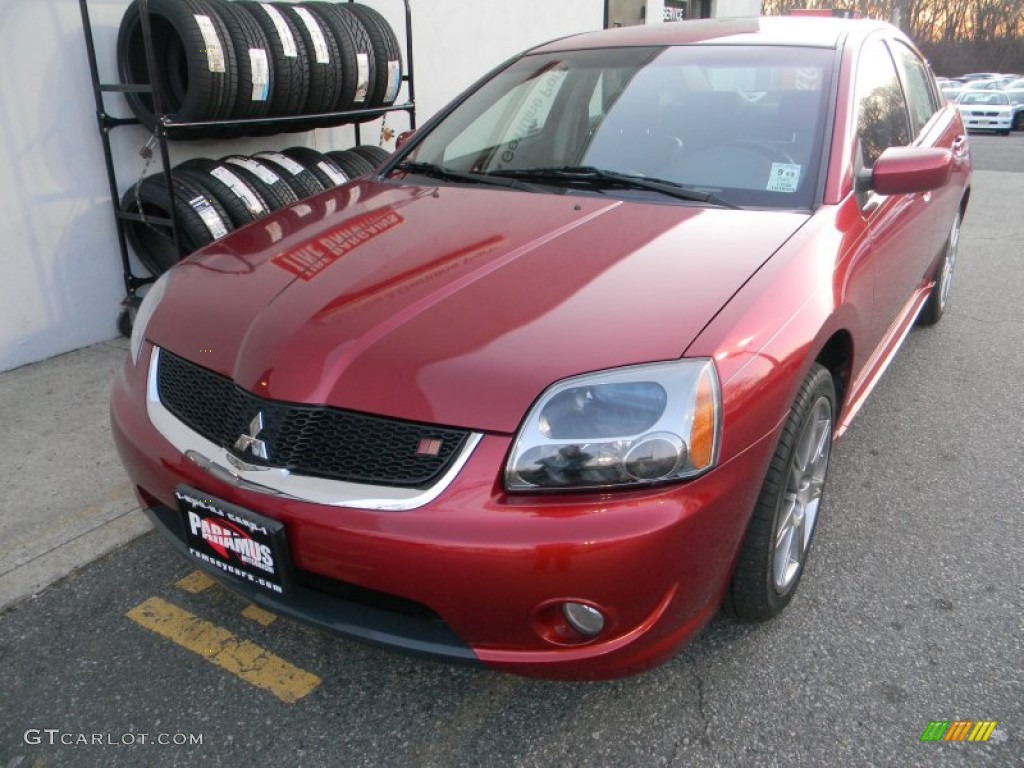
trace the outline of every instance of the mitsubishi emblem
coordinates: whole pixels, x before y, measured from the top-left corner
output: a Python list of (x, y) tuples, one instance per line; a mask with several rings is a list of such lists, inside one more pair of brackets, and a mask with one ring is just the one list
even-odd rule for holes
[(262, 412), (258, 412), (249, 424), (249, 430), (238, 437), (234, 444), (234, 449), (240, 453), (245, 453), (246, 450), (250, 450), (255, 457), (266, 460), (269, 460), (266, 444), (263, 440), (258, 439), (258, 436), (264, 428), (263, 416)]

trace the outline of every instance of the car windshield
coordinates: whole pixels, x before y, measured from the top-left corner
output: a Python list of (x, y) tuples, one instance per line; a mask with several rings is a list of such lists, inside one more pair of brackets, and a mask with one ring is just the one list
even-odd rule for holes
[(1005, 105), (1009, 104), (1008, 98), (1004, 93), (996, 92), (986, 92), (982, 93), (967, 93), (961, 96), (960, 103), (964, 105)]
[[(547, 191), (568, 190), (634, 199), (676, 202), (661, 189), (626, 184), (622, 176), (667, 182), (658, 186), (697, 192), (707, 202), (767, 208), (806, 209), (813, 205), (821, 162), (827, 99), (831, 89), (833, 52), (827, 49), (768, 46), (701, 45), (663, 48), (620, 48), (527, 55), (508, 66), (473, 93), (416, 144), (406, 160), (423, 170), (476, 175), (485, 178), (512, 178)], [(448, 181), (470, 181), (447, 174)]]

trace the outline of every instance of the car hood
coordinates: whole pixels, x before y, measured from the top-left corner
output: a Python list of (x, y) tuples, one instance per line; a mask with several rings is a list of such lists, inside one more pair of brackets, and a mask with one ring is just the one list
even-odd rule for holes
[(636, 203), (594, 196), (541, 194), (479, 187), (423, 187), (364, 181), (324, 193), (233, 233), (175, 267), (164, 299), (146, 332), (153, 343), (228, 377), (256, 395), (285, 401), (323, 404), (420, 421), (498, 432), (513, 432), (532, 402), (550, 383), (573, 374), (631, 364), (677, 358), (753, 272), (808, 218), (807, 214), (732, 210), (656, 202)]

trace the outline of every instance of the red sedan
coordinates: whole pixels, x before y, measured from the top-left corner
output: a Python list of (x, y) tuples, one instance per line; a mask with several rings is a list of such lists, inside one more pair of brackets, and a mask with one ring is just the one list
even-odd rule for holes
[(668, 24), (579, 35), (529, 50), (481, 80), (414, 135), (378, 174), (326, 192), (239, 230), (175, 266), (151, 288), (135, 320), (130, 356), (112, 389), (112, 420), (117, 447), (147, 513), (171, 544), (194, 563), (261, 606), (351, 638), (524, 675), (582, 679), (632, 674), (668, 658), (721, 607), (743, 620), (765, 620), (779, 613), (795, 595), (822, 505), (832, 443), (849, 424), (913, 325), (938, 322), (946, 304), (970, 190), (970, 161), (965, 128), (915, 47), (894, 27), (866, 20), (767, 18)]

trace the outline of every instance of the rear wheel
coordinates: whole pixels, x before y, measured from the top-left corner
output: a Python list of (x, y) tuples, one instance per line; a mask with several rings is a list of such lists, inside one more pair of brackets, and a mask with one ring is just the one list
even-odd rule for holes
[(760, 621), (769, 619), (781, 612), (792, 599), (803, 572), (821, 506), (829, 463), (836, 408), (835, 385), (828, 369), (815, 363), (800, 389), (787, 420), (767, 473), (739, 555), (737, 565), (723, 603), (725, 611), (740, 619)]
[(926, 326), (935, 325), (941, 319), (946, 306), (957, 259), (961, 221), (961, 214), (958, 210), (956, 215), (939, 264), (934, 277), (934, 284), (923, 308), (918, 317), (918, 324)]

